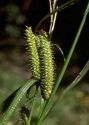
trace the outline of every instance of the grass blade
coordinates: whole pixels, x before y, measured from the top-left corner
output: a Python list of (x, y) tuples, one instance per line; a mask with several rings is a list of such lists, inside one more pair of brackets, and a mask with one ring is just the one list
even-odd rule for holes
[[(69, 86), (65, 89), (60, 98), (60, 101), (62, 99), (67, 92), (80, 82), (81, 80), (86, 74), (89, 70), (89, 60), (84, 67), (78, 75)], [(58, 99), (57, 98), (57, 100), (58, 100)]]
[(37, 81), (33, 79), (30, 80), (25, 83), (27, 84), (24, 84), (17, 92), (17, 93), (12, 102), (8, 109), (0, 116), (0, 125), (4, 125), (10, 117), (14, 111), (16, 107), (19, 103), (22, 98), (25, 94), (28, 89)]

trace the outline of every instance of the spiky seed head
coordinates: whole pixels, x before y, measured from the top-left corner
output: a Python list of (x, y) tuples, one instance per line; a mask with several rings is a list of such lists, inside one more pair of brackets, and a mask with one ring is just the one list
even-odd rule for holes
[(41, 85), (41, 90), (43, 98), (47, 100), (47, 98), (48, 100), (52, 91), (54, 78), (54, 72), (53, 57), (50, 43), (45, 35), (39, 35), (40, 41), (40, 51), (39, 49), (40, 53), (40, 60), (41, 68), (40, 66), (41, 70), (40, 72), (41, 76), (41, 84), (40, 87)]
[(32, 73), (32, 76), (37, 79), (40, 79), (40, 64), (38, 52), (36, 44), (35, 36), (32, 31), (32, 28), (30, 27), (26, 27), (26, 33), (24, 34), (26, 34), (27, 48), (29, 56)]

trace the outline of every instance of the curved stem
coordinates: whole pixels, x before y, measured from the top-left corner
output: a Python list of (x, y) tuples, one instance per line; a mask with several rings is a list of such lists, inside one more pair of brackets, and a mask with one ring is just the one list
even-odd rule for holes
[(66, 59), (65, 58), (64, 53), (60, 46), (56, 44), (52, 44), (58, 48), (63, 58), (64, 61), (64, 63)]

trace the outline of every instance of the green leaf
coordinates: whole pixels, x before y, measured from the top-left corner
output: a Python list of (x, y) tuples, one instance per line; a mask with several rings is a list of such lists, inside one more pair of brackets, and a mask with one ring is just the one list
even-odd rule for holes
[(4, 125), (10, 117), (14, 111), (16, 107), (20, 102), (20, 101), (25, 94), (28, 89), (37, 81), (33, 79), (32, 79), (28, 81), (18, 90), (16, 95), (8, 108), (0, 117), (0, 125)]

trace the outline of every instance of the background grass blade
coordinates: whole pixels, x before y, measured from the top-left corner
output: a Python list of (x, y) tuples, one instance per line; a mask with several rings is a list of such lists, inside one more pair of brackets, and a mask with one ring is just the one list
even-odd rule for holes
[[(60, 101), (64, 96), (65, 94), (77, 84), (80, 82), (80, 81), (86, 74), (89, 70), (89, 60), (84, 67), (78, 75), (69, 86), (65, 89), (60, 98)], [(57, 100), (58, 100), (58, 99), (57, 98)]]
[(2, 125), (6, 124), (7, 121), (10, 117), (14, 111), (16, 107), (19, 103), (22, 98), (25, 94), (28, 89), (37, 81), (33, 79), (32, 79), (28, 81), (17, 91), (17, 93), (12, 102), (8, 109), (7, 108), (6, 112), (3, 113), (0, 117), (0, 125)]

